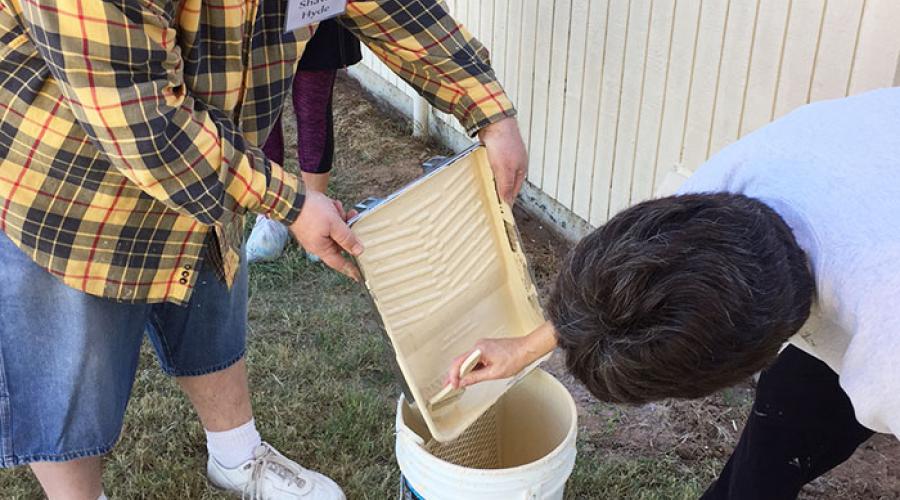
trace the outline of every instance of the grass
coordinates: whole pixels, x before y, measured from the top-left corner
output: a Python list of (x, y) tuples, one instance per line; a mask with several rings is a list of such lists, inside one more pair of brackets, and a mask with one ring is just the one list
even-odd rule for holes
[(718, 461), (710, 461), (687, 467), (677, 456), (666, 454), (656, 457), (629, 457), (606, 453), (602, 450), (592, 445), (588, 439), (582, 438), (579, 441), (579, 456), (574, 470), (567, 487), (567, 497), (581, 499), (694, 500), (700, 496), (708, 484), (709, 478), (718, 467)]

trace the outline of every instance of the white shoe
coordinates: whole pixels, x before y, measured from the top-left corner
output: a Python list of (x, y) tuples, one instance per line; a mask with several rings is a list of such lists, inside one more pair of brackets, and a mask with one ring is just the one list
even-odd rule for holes
[(246, 243), (246, 249), (247, 261), (251, 263), (259, 261), (269, 261), (276, 260), (282, 253), (290, 238), (289, 231), (287, 227), (280, 223), (259, 215), (249, 236)]
[(337, 484), (326, 476), (304, 468), (281, 454), (270, 445), (264, 442), (254, 451), (256, 457), (233, 469), (226, 469), (211, 457), (208, 459), (207, 470), (208, 479), (215, 487), (238, 494), (243, 498), (253, 500), (346, 500), (345, 495)]

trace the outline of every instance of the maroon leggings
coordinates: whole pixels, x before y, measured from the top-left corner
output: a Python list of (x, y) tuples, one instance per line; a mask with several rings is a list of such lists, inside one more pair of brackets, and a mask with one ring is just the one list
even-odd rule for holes
[[(334, 147), (333, 140), (333, 128), (332, 99), (336, 70), (307, 71), (301, 70), (296, 73), (293, 82), (293, 106), (295, 111), (298, 131), (298, 155), (300, 170), (309, 173), (327, 173), (332, 169)], [(284, 141), (281, 118), (279, 117), (262, 149), (269, 159), (281, 165), (284, 165)]]

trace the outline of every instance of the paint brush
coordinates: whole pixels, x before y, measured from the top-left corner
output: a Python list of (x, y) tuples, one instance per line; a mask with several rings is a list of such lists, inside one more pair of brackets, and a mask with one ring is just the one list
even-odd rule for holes
[[(439, 392), (429, 399), (428, 404), (429, 410), (433, 412), (439, 409), (444, 408), (455, 402), (461, 397), (465, 390), (464, 388), (455, 388), (448, 382)], [(467, 375), (477, 366), (480, 361), (482, 354), (481, 349), (476, 349), (465, 359), (460, 367), (459, 374), (461, 379)]]

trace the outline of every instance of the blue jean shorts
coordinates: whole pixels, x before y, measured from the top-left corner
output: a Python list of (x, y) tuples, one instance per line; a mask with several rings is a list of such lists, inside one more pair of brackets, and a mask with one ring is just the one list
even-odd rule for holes
[(62, 461), (108, 453), (118, 439), (138, 364), (140, 348), (146, 333), (153, 345), (163, 372), (175, 376), (197, 376), (225, 369), (244, 356), (247, 312), (247, 266), (243, 262), (233, 287), (229, 290), (209, 266), (200, 265), (197, 283), (188, 305), (123, 303), (91, 296), (68, 287), (37, 265), (0, 231), (0, 467), (10, 467), (37, 461)]

